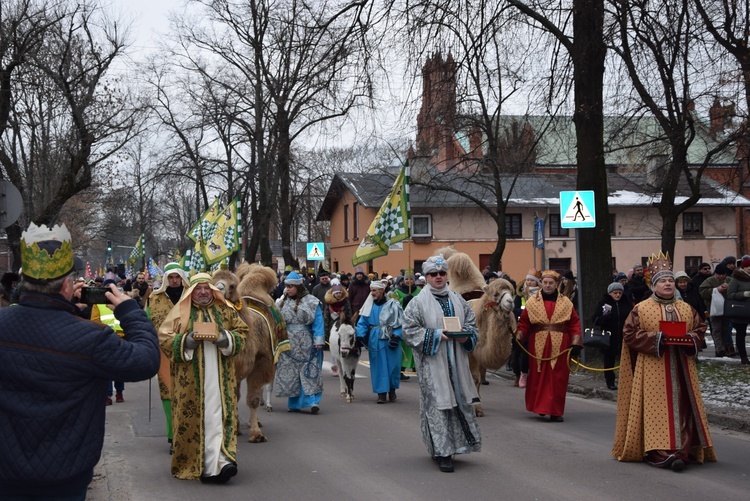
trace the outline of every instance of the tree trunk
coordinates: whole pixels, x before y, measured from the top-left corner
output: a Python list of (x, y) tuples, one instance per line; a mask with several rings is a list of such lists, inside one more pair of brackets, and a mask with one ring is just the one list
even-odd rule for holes
[(580, 263), (585, 263), (578, 271), (578, 287), (583, 299), (584, 311), (578, 312), (585, 326), (593, 313), (592, 309), (613, 279), (612, 258), (608, 203), (607, 174), (604, 158), (603, 133), (603, 108), (602, 97), (604, 66), (606, 51), (603, 38), (603, 25), (604, 13), (603, 0), (574, 0), (573, 47), (571, 55), (574, 66), (574, 79), (575, 99), (574, 122), (576, 127), (577, 149), (577, 190), (594, 190), (596, 227), (580, 230), (580, 245), (577, 250)]

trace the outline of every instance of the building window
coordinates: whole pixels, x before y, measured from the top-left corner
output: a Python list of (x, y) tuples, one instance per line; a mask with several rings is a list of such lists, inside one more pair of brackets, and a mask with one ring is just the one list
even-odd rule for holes
[(698, 212), (691, 213), (683, 213), (683, 235), (703, 235), (703, 220), (702, 213)]
[(684, 270), (688, 275), (692, 277), (696, 273), (699, 271), (700, 265), (703, 261), (702, 256), (685, 256), (685, 265)]
[(522, 225), (521, 227), (522, 219), (521, 214), (505, 214), (506, 230), (506, 238), (522, 238)]
[(609, 220), (610, 234), (610, 236), (615, 237), (617, 236), (616, 221), (615, 213), (614, 215), (610, 213), (608, 216)]
[(349, 205), (345, 205), (344, 208), (344, 242), (349, 241), (349, 235), (350, 237), (349, 228), (349, 220), (350, 216), (349, 211), (350, 210)]
[(561, 221), (560, 214), (549, 214), (549, 219), (550, 237), (569, 237), (569, 230), (561, 228)]
[(431, 215), (413, 215), (411, 219), (412, 237), (432, 237), (432, 232)]
[(549, 269), (557, 271), (561, 275), (567, 271), (571, 269), (571, 258), (549, 258)]
[(353, 228), (352, 234), (355, 240), (359, 240), (358, 225), (358, 210), (359, 206), (358, 202), (354, 202), (352, 206)]

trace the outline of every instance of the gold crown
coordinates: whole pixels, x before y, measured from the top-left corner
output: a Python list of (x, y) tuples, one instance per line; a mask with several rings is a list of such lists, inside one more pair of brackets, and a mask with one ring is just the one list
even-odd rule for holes
[(672, 267), (672, 263), (667, 252), (665, 255), (661, 250), (658, 254), (653, 254), (648, 261), (645, 273), (645, 283), (649, 285), (657, 281), (664, 276), (673, 276)]
[(64, 224), (49, 228), (44, 225), (37, 226), (32, 222), (28, 229), (22, 233), (20, 245), (23, 275), (32, 280), (53, 280), (61, 277), (71, 272), (74, 267), (74, 259), (70, 234)]

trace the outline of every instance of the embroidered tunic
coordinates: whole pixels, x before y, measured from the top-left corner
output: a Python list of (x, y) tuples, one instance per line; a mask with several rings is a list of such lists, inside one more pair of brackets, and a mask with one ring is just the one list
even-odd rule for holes
[[(420, 410), (422, 438), (429, 454), (434, 457), (481, 451), (481, 434), (472, 403), (478, 396), (470, 373), (467, 353), (474, 349), (477, 340), (475, 315), (466, 301), (453, 291), (440, 300), (432, 294), (430, 287), (426, 287), (407, 306), (404, 312), (404, 324), (403, 331), (404, 341), (412, 347), (420, 389)], [(459, 316), (463, 330), (471, 333), (467, 342), (461, 343), (456, 340), (443, 341), (442, 336), (442, 320), (444, 316)]]
[(642, 461), (650, 451), (680, 451), (696, 462), (717, 461), (700, 390), (695, 358), (691, 353), (697, 353), (697, 345), (691, 349), (675, 346), (660, 347), (659, 320), (686, 321), (687, 332), (695, 334), (694, 343), (699, 343), (705, 334), (706, 326), (692, 307), (683, 301), (663, 302), (651, 297), (636, 305), (623, 326), (623, 335), (615, 436), (612, 455), (620, 461)]

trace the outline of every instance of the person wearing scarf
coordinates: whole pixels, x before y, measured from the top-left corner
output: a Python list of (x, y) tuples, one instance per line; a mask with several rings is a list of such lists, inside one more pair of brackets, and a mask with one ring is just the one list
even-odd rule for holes
[[(331, 331), (335, 323), (338, 323), (339, 319), (343, 320), (352, 318), (352, 312), (351, 305), (348, 299), (348, 293), (336, 277), (331, 282), (331, 287), (325, 292), (324, 301), (325, 305), (324, 312), (324, 324), (326, 334), (330, 337)], [(331, 370), (333, 376), (338, 376), (338, 362), (336, 356), (336, 347), (330, 348), (331, 358)]]
[[(236, 435), (238, 423), (234, 357), (240, 353), (249, 330), (232, 304), (227, 302), (220, 290), (211, 283), (211, 276), (206, 273), (199, 273), (190, 278), (189, 287), (171, 310), (158, 330), (160, 346), (171, 363), (171, 378), (173, 383), (172, 404), (172, 415), (174, 431), (171, 470), (173, 476), (182, 479), (199, 479), (204, 483), (224, 483), (237, 474), (236, 453)], [(196, 329), (212, 329), (215, 340), (201, 340), (196, 333)]]
[[(699, 314), (689, 305), (676, 297), (674, 276), (668, 256), (660, 253), (651, 257), (648, 268), (653, 290), (652, 296), (635, 305), (624, 324), (615, 436), (612, 454), (619, 461), (643, 461), (652, 466), (681, 472), (689, 462), (717, 461), (700, 390), (696, 361), (699, 346), (705, 335), (706, 327)], [(659, 321), (684, 321), (689, 345), (666, 344)]]
[[(428, 452), (438, 463), (441, 472), (454, 472), (452, 458), (453, 454), (465, 454), (481, 451), (481, 434), (472, 405), (478, 398), (469, 367), (468, 353), (474, 350), (477, 340), (477, 330), (475, 316), (467, 302), (458, 294), (448, 288), (446, 277), (449, 262), (440, 255), (431, 257), (423, 263), (422, 270), (426, 277), (424, 288), (407, 306), (404, 312), (403, 337), (413, 350), (420, 389), (420, 411), (422, 438)], [(465, 335), (458, 338), (450, 338), (445, 334), (443, 320), (446, 316), (457, 318)]]
[(578, 357), (582, 348), (582, 341), (580, 321), (571, 301), (557, 290), (561, 275), (552, 270), (544, 270), (541, 275), (541, 290), (534, 295), (528, 297), (518, 322), (517, 339), (526, 346), (530, 354), (529, 369), (525, 398), (527, 410), (543, 417), (548, 415), (551, 422), (562, 422), (570, 370), (568, 363), (567, 350), (571, 347), (571, 357)]
[(324, 321), (320, 301), (308, 292), (303, 283), (303, 278), (296, 272), (291, 272), (284, 280), (285, 287), (283, 296), (276, 301), (276, 305), (286, 322), (290, 349), (279, 356), (274, 379), (275, 396), (280, 397), (288, 397), (288, 411), (295, 412), (310, 407), (312, 415), (318, 413), (323, 390), (322, 373), (323, 354), (322, 349), (325, 342), (325, 334)]
[[(178, 262), (169, 262), (164, 269), (164, 279), (160, 287), (148, 297), (145, 309), (155, 329), (159, 328), (173, 307), (179, 300), (188, 285), (187, 275)], [(163, 351), (160, 351), (161, 359), (158, 376), (160, 395), (166, 419), (167, 443), (172, 444), (173, 439), (172, 416), (172, 383), (170, 373), (170, 363)], [(174, 452), (170, 444), (170, 453)]]
[(396, 392), (400, 383), (401, 356), (400, 345), (402, 333), (403, 312), (397, 300), (386, 297), (386, 280), (373, 280), (370, 284), (371, 292), (361, 309), (356, 328), (356, 337), (368, 349), (372, 389), (378, 395), (377, 404), (386, 404), (386, 393), (389, 401), (395, 401), (397, 397)]

